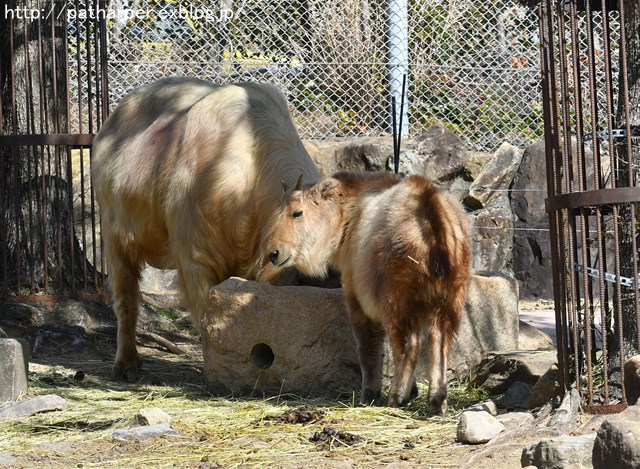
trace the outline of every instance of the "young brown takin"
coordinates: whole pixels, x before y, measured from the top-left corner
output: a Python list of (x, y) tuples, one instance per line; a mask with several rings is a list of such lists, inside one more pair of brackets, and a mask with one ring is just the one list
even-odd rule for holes
[(139, 362), (135, 341), (136, 326), (139, 304), (139, 276), (144, 263), (160, 268), (177, 268), (180, 288), (195, 324), (199, 328), (201, 312), (210, 287), (234, 275), (252, 279), (261, 274), (263, 280), (271, 280), (277, 272), (263, 256), (267, 238), (282, 201), (281, 180), (293, 184), (301, 173), (309, 183), (318, 181), (319, 173), (304, 147), (293, 124), (285, 98), (271, 85), (251, 83), (217, 85), (192, 78), (166, 78), (134, 90), (124, 97), (106, 121), (94, 139), (91, 174), (101, 213), (101, 227), (111, 289), (118, 323), (117, 348), (113, 377), (136, 381)]
[(388, 399), (388, 406), (402, 406), (418, 394), (414, 373), (420, 353), (423, 332), (426, 328), (428, 353), (427, 376), (429, 383), (428, 402), (431, 410), (443, 412), (446, 408), (447, 385), (446, 376), (448, 353), (454, 343), (462, 315), (470, 272), (470, 230), (467, 216), (462, 206), (448, 194), (440, 191), (427, 179), (415, 175), (403, 179), (390, 173), (351, 173), (343, 172), (322, 180), (310, 188), (300, 190), (300, 183), (289, 196), (285, 207), (279, 216), (268, 250), (268, 258), (274, 265), (282, 267), (294, 266), (309, 276), (323, 276), (331, 266), (340, 272), (347, 305), (357, 343), (362, 376), (361, 403), (378, 403), (382, 389), (381, 364), (383, 337), (388, 336), (393, 354), (394, 372)]

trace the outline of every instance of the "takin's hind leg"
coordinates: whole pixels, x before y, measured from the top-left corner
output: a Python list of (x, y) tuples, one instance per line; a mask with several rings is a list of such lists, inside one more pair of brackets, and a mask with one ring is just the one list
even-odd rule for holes
[(429, 389), (427, 399), (429, 412), (444, 414), (447, 408), (447, 378), (446, 374), (447, 368), (447, 350), (444, 332), (440, 326), (436, 323), (431, 326), (428, 330), (427, 337), (427, 378), (429, 382)]
[(140, 294), (139, 289), (140, 267), (135, 254), (131, 249), (126, 249), (115, 240), (105, 237), (105, 248), (109, 271), (109, 282), (113, 296), (113, 307), (117, 320), (117, 346), (116, 357), (111, 376), (113, 380), (125, 379), (129, 382), (134, 382), (138, 380), (138, 368), (142, 365), (136, 347), (136, 328), (139, 308)]
[(401, 407), (405, 405), (412, 399), (418, 395), (418, 391), (415, 378), (415, 373), (417, 362), (419, 358), (421, 345), (421, 331), (419, 327), (412, 328), (409, 330), (404, 330), (393, 325), (389, 327), (389, 339), (393, 355), (394, 371), (390, 389), (388, 405), (391, 407)]
[(353, 295), (347, 294), (346, 300), (353, 329), (357, 344), (358, 354), (362, 378), (362, 384), (360, 402), (364, 404), (371, 404), (378, 405), (380, 401), (382, 386), (382, 348), (384, 337), (384, 331), (381, 325), (369, 319), (364, 313), (358, 301)]

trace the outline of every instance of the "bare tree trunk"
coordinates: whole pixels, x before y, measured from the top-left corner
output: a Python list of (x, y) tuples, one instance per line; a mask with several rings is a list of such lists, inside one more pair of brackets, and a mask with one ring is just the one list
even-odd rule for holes
[[(50, 279), (59, 280), (69, 261), (63, 254), (74, 241), (72, 224), (68, 224), (71, 189), (67, 149), (58, 147), (18, 145), (14, 143), (0, 147), (0, 278), (0, 295), (20, 287), (18, 293), (37, 293)], [(2, 135), (13, 135), (67, 133), (67, 66), (65, 56), (67, 27), (65, 15), (54, 10), (54, 1), (37, 1), (8, 0), (0, 13), (0, 77)]]

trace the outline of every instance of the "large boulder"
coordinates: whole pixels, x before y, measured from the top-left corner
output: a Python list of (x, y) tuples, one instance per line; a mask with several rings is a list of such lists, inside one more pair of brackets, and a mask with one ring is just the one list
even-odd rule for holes
[(415, 169), (415, 174), (421, 174), (436, 182), (448, 181), (453, 179), (457, 176), (463, 174), (466, 170), (465, 166), (468, 155), (468, 151), (462, 141), (455, 133), (443, 126), (439, 125), (434, 125), (421, 135), (416, 138), (417, 146), (416, 152), (420, 163)]
[(513, 253), (513, 235), (514, 221), (512, 212), (509, 206), (505, 205), (488, 207), (477, 211), (468, 215), (472, 225), (472, 269), (477, 270), (482, 270), (508, 273), (512, 273)]
[(517, 349), (519, 333), (518, 306), (518, 291), (517, 282), (512, 278), (501, 274), (486, 272), (476, 272), (471, 276), (464, 314), (456, 343), (449, 357), (448, 365), (456, 377), (467, 377), (471, 371), (481, 363), (487, 353), (497, 351), (508, 351)]
[(597, 433), (592, 453), (593, 469), (640, 469), (640, 405), (635, 405), (628, 408), (619, 414), (611, 417), (604, 421)]
[(511, 204), (515, 217), (515, 229), (513, 243), (513, 267), (514, 275), (520, 283), (520, 292), (522, 297), (536, 297), (551, 298), (553, 294), (553, 279), (551, 273), (551, 266), (550, 241), (548, 215), (545, 210), (545, 200), (547, 193), (545, 148), (544, 141), (538, 140), (525, 149), (520, 166), (514, 178), (511, 197)]
[(505, 142), (498, 149), (494, 154), (492, 158), (483, 168), (476, 178), (471, 184), (468, 195), (465, 199), (465, 204), (473, 209), (478, 209), (493, 205), (504, 205), (504, 202), (496, 203), (496, 199), (508, 199), (508, 190), (511, 184), (522, 159), (523, 151), (517, 147)]

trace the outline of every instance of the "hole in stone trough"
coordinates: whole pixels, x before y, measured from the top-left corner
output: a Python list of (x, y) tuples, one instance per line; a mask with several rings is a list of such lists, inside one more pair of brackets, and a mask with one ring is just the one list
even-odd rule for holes
[(260, 343), (253, 346), (250, 354), (253, 364), (259, 369), (267, 369), (272, 366), (274, 359), (274, 355), (273, 351), (269, 345), (262, 343)]

